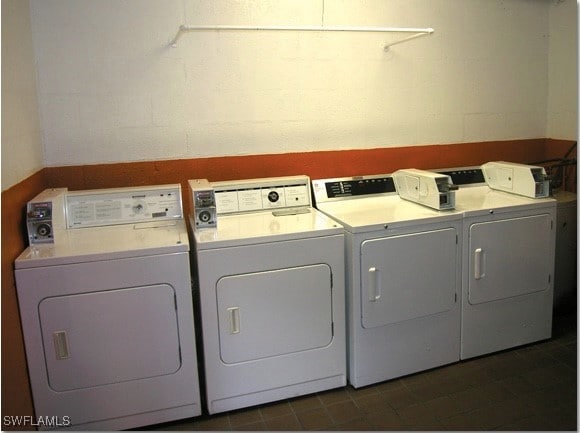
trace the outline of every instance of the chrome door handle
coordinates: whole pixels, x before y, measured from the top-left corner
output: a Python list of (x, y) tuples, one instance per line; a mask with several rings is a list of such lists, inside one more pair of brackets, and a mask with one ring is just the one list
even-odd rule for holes
[(474, 253), (474, 276), (475, 280), (479, 280), (485, 276), (485, 253), (482, 248), (477, 248)]
[(239, 307), (231, 307), (226, 309), (229, 313), (229, 324), (230, 334), (236, 334), (240, 333), (240, 322)]
[(380, 270), (375, 267), (371, 267), (368, 271), (369, 273), (369, 282), (373, 283), (369, 283), (368, 298), (370, 302), (376, 302), (381, 299), (382, 291), (380, 274)]
[(55, 350), (56, 360), (64, 360), (69, 358), (70, 356), (69, 352), (67, 336), (66, 331), (57, 331), (53, 333), (53, 341)]

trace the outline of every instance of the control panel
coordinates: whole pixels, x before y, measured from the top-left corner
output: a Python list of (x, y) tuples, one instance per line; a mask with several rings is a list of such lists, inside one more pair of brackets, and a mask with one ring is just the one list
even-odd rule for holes
[(218, 215), (225, 214), (271, 210), (290, 208), (302, 208), (311, 206), (309, 178), (305, 176), (293, 176), (285, 178), (271, 178), (243, 181), (221, 182), (211, 183), (215, 191), (215, 202)]
[(374, 195), (383, 195), (396, 194), (396, 190), (393, 179), (390, 175), (372, 175), (368, 176), (358, 176), (345, 178), (329, 179), (313, 180), (312, 183), (314, 194), (317, 203)]
[(512, 193), (532, 198), (544, 198), (549, 196), (550, 192), (549, 183), (549, 179), (543, 167), (500, 161), (486, 163), (482, 165), (483, 174), (487, 183), (490, 188)]
[(48, 189), (44, 191), (27, 203), (26, 215), (26, 219), (29, 244), (55, 243), (55, 232), (64, 228), (63, 219), (63, 197), (66, 192), (66, 188), (58, 188), (56, 189)]
[(93, 190), (70, 192), (66, 195), (67, 228), (78, 228), (130, 223), (144, 222), (156, 220), (177, 219), (182, 217), (181, 187), (177, 184), (152, 187), (140, 187), (116, 189)]
[(52, 202), (32, 202), (27, 204), (27, 225), (30, 243), (54, 243), (52, 223)]
[(463, 168), (443, 169), (432, 170), (434, 171), (451, 177), (453, 184), (460, 186), (470, 185), (485, 184), (485, 180), (482, 169), (479, 167), (467, 167)]
[(207, 179), (195, 179), (188, 181), (193, 204), (193, 215), (195, 223), (195, 229), (207, 227), (215, 227), (217, 223), (215, 193), (210, 183)]
[(385, 176), (386, 177), (345, 180), (325, 183), (325, 186), (328, 198), (332, 198), (350, 196), (354, 196), (369, 195), (383, 193), (395, 192), (395, 188), (393, 180), (391, 177)]
[(453, 182), (450, 176), (445, 175), (424, 170), (412, 169), (404, 169), (393, 172), (393, 177), (397, 191), (401, 198), (410, 201), (439, 210), (454, 209), (455, 205), (455, 192), (458, 188)]

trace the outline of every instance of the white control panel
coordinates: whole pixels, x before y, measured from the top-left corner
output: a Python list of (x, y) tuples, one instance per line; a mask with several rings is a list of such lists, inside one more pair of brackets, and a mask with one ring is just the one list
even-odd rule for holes
[(218, 215), (245, 212), (253, 212), (272, 209), (272, 210), (297, 207), (310, 207), (311, 203), (310, 198), (309, 178), (304, 176), (296, 176), (287, 178), (273, 178), (258, 180), (223, 182), (214, 183), (216, 206)]
[(140, 187), (116, 189), (96, 190), (69, 192), (66, 197), (66, 206), (67, 228), (77, 228), (141, 222), (181, 218), (182, 213), (181, 188), (179, 184), (150, 187)]

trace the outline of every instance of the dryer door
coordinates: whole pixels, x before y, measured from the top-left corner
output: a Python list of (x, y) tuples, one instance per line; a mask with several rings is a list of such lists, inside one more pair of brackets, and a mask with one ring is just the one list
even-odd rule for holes
[(220, 355), (223, 363), (230, 364), (287, 354), (327, 346), (333, 339), (331, 273), (330, 267), (325, 264), (313, 265), (229, 276), (219, 279), (217, 283), (217, 292), (220, 345)]
[(506, 219), (472, 224), (469, 230), (469, 271), (468, 302), (473, 305), (532, 293), (548, 289), (550, 284), (553, 255), (549, 252), (552, 244), (552, 218), (548, 213), (526, 217)]
[(444, 312), (452, 309), (456, 299), (457, 234), (454, 228), (407, 234), (364, 241), (361, 247), (361, 288), (362, 324), (364, 328), (372, 328)]
[(53, 391), (68, 391), (99, 386), (175, 373), (181, 366), (175, 294), (171, 286), (162, 284), (148, 286), (44, 298), (38, 306), (49, 386)]

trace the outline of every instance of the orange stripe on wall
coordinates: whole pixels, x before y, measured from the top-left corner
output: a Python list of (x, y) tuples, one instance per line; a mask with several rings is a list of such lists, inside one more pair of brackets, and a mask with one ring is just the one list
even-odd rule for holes
[(438, 168), (471, 165), (477, 165), (492, 160), (506, 160), (514, 162), (524, 162), (545, 159), (546, 139), (531, 139), (495, 142), (419, 146), (377, 149), (310, 152), (261, 155), (231, 156), (177, 160), (153, 161), (62, 167), (48, 167), (44, 169), (50, 187), (67, 187), (71, 190), (185, 182), (189, 178), (207, 178), (211, 181), (306, 174), (314, 179), (320, 178), (389, 173), (401, 168)]

